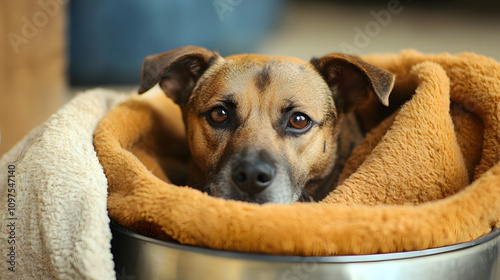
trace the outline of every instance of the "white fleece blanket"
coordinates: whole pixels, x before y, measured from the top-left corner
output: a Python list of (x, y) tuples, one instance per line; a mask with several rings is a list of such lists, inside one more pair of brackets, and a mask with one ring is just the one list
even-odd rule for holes
[(0, 279), (115, 279), (114, 266), (110, 249), (111, 234), (107, 212), (107, 181), (93, 148), (93, 132), (100, 119), (113, 107), (130, 96), (100, 89), (96, 89), (78, 95), (44, 123), (32, 131), (20, 142), (0, 159)]

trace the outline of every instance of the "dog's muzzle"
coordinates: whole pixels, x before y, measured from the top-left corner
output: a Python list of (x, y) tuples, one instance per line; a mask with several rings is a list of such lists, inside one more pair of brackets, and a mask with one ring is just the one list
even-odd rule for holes
[(209, 186), (210, 194), (216, 197), (258, 203), (290, 203), (298, 200), (301, 194), (301, 190), (296, 189), (294, 184), (292, 183), (288, 167), (285, 160), (265, 150), (249, 149), (234, 154), (221, 164), (221, 170), (214, 172), (214, 176), (210, 180)]

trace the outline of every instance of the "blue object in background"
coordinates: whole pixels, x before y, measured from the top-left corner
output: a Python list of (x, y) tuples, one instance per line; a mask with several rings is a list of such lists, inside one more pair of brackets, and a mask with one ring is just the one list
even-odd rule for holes
[(162, 52), (185, 45), (197, 45), (218, 51), (223, 55), (254, 51), (256, 47), (268, 33), (279, 17), (285, 0), (139, 0), (73, 0), (69, 2), (70, 12), (70, 35), (70, 83), (74, 85), (125, 84), (139, 83), (142, 63), (145, 56)]

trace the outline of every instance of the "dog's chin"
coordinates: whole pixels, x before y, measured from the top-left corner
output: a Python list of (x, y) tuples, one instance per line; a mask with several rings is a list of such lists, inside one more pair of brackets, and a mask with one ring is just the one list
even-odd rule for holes
[(297, 194), (292, 191), (292, 187), (281, 186), (279, 187), (274, 185), (274, 189), (272, 185), (265, 190), (259, 193), (255, 194), (250, 194), (239, 191), (235, 186), (230, 183), (215, 183), (210, 185), (209, 189), (209, 193), (211, 196), (218, 197), (229, 200), (234, 200), (260, 204), (269, 203), (287, 204), (295, 202), (300, 200), (301, 194)]

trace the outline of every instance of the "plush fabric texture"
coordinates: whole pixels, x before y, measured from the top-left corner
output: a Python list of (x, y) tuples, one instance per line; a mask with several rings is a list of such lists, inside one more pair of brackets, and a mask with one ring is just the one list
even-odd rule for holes
[(500, 64), (492, 59), (473, 54), (424, 54), (409, 50), (397, 54), (375, 55), (363, 57), (369, 62), (393, 72), (397, 77), (389, 108), (382, 108), (375, 99), (360, 107), (359, 116), (369, 133), (347, 162), (338, 187), (319, 203), (296, 203), (289, 205), (268, 204), (260, 205), (214, 198), (194, 189), (174, 185), (184, 175), (189, 156), (184, 139), (184, 130), (179, 108), (156, 88), (142, 96), (135, 97), (115, 108), (101, 121), (95, 132), (94, 143), (97, 154), (107, 176), (109, 189), (108, 210), (112, 219), (139, 232), (163, 238), (171, 238), (181, 243), (219, 249), (245, 252), (307, 256), (381, 253), (427, 249), (469, 241), (487, 233), (500, 224)]
[(93, 143), (93, 132), (101, 118), (115, 105), (129, 98), (127, 95), (96, 89), (77, 96), (41, 125), (32, 131), (0, 159), (0, 210), (0, 250), (2, 257), (0, 264), (0, 279), (115, 279), (114, 266), (110, 249), (111, 234), (107, 212), (107, 180), (95, 153)]

